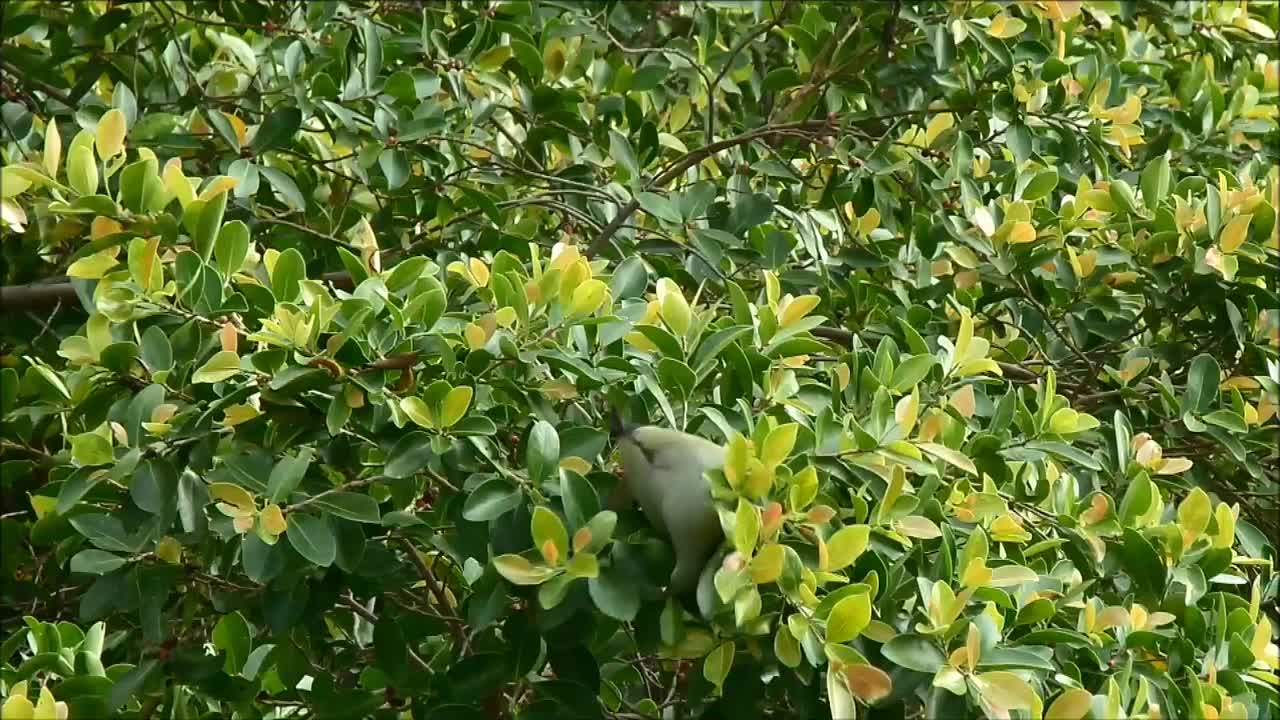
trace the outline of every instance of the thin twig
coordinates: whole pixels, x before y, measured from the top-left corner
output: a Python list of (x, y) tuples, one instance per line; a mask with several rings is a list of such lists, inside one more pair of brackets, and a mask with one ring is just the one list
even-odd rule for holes
[[(341, 598), (343, 604), (349, 608), (357, 615), (368, 622), (376, 625), (378, 621), (378, 617), (358, 602), (349, 592)], [(410, 658), (420, 669), (425, 671), (430, 669), (429, 665), (416, 653), (412, 647), (405, 645), (406, 652)]]
[(465, 653), (468, 645), (466, 631), (461, 621), (456, 615), (444, 592), (444, 588), (435, 576), (430, 567), (427, 566), (410, 540), (404, 537), (398, 537), (397, 540), (404, 549), (439, 606), (441, 614), (449, 618), (448, 623), (458, 644), (460, 653)]

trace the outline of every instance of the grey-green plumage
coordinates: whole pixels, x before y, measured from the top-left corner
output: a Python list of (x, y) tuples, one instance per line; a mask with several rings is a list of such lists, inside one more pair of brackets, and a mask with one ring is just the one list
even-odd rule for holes
[(698, 436), (654, 426), (624, 428), (615, 425), (615, 437), (623, 465), (625, 491), (614, 497), (615, 505), (636, 500), (654, 529), (671, 541), (676, 557), (676, 565), (670, 580), (670, 591), (676, 595), (695, 590), (705, 565), (717, 549), (724, 536), (704, 472), (723, 467), (725, 455), (724, 447)]

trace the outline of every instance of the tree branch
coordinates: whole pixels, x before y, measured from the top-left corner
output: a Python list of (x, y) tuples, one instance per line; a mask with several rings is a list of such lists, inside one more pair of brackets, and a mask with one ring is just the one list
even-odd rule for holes
[[(833, 134), (839, 129), (837, 125), (824, 121), (803, 121), (771, 125), (749, 131), (733, 137), (714, 142), (689, 152), (677, 159), (667, 169), (645, 185), (646, 190), (665, 185), (676, 179), (685, 171), (719, 152), (772, 135), (786, 132), (807, 131), (815, 138)], [(612, 220), (604, 226), (591, 242), (585, 254), (589, 257), (598, 254), (639, 207), (639, 201), (634, 198), (619, 209)]]
[(449, 618), (448, 624), (458, 644), (459, 653), (465, 652), (468, 644), (465, 629), (460, 619), (455, 615), (452, 607), (444, 593), (444, 589), (430, 568), (425, 563), (410, 540), (399, 536), (397, 540), (404, 549), (439, 606), (439, 613)]

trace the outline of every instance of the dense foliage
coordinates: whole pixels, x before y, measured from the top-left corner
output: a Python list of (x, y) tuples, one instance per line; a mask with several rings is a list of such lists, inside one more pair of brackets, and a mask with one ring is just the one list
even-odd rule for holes
[[(4, 2), (1, 150), (4, 278), (0, 684), (5, 718), (404, 717), (442, 719), (708, 717), (1273, 718), (1280, 714), (1276, 556), (1280, 318), (1278, 299), (1277, 3), (1040, 0), (1017, 2), (243, 2)], [(672, 554), (638, 512), (602, 509), (617, 478), (603, 418), (610, 408), (728, 444), (727, 466), (711, 478), (727, 541), (710, 622), (661, 597)]]

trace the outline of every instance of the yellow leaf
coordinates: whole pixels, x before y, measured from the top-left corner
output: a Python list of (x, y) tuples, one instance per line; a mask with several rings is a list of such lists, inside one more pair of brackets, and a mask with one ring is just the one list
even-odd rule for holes
[(1217, 526), (1217, 531), (1213, 540), (1213, 548), (1231, 548), (1235, 540), (1235, 517), (1227, 503), (1220, 502), (1216, 508), (1215, 515)]
[(1069, 20), (1080, 13), (1083, 5), (1082, 0), (1044, 0), (1046, 15), (1056, 21), (1062, 21)]
[(1177, 519), (1183, 535), (1184, 544), (1188, 546), (1198, 538), (1208, 526), (1211, 511), (1209, 495), (1202, 489), (1196, 486), (1179, 505), (1177, 512)]
[(973, 340), (974, 330), (972, 316), (967, 308), (962, 308), (960, 312), (960, 326), (954, 346), (954, 357), (956, 361), (962, 361), (968, 359), (969, 355), (969, 348)]
[(259, 516), (262, 530), (271, 536), (278, 536), (287, 530), (287, 521), (280, 507), (276, 503), (271, 503), (262, 510)]
[(207, 183), (206, 187), (202, 190), (198, 199), (207, 202), (221, 193), (233, 191), (241, 182), (238, 178), (227, 176), (218, 176)]
[(1017, 222), (1010, 229), (1008, 238), (1008, 242), (1012, 244), (1020, 244), (1032, 242), (1036, 239), (1036, 231), (1033, 225), (1029, 222)]
[(964, 649), (964, 667), (971, 672), (980, 661), (981, 657), (981, 645), (982, 635), (976, 623), (970, 623), (967, 631)]
[(430, 409), (427, 405), (421, 398), (414, 396), (401, 398), (399, 405), (400, 409), (408, 416), (411, 421), (423, 428), (430, 429), (435, 428), (435, 421)]
[(908, 436), (914, 427), (918, 416), (919, 404), (919, 394), (917, 389), (913, 389), (912, 393), (901, 398), (895, 405), (895, 420), (904, 436)]
[(667, 121), (668, 129), (671, 133), (676, 133), (683, 129), (691, 117), (691, 105), (688, 98), (682, 96), (676, 101), (668, 115)]
[(123, 228), (121, 224), (115, 220), (104, 216), (96, 216), (90, 226), (90, 240), (95, 240), (110, 235), (123, 232)]
[(981, 558), (973, 558), (965, 569), (962, 579), (962, 585), (967, 588), (984, 586), (992, 579), (992, 571), (986, 564), (985, 559)]
[(35, 715), (35, 707), (27, 697), (23, 694), (19, 694), (11, 691), (0, 710), (0, 716), (7, 720), (11, 718), (14, 720), (32, 720)]
[(1243, 214), (1234, 218), (1222, 229), (1219, 240), (1222, 251), (1228, 253), (1235, 252), (1244, 242), (1247, 237), (1248, 230), (1253, 214)]
[(196, 199), (194, 189), (183, 173), (180, 158), (174, 157), (167, 161), (163, 169), (162, 178), (165, 189), (170, 195), (177, 197), (182, 208), (186, 208), (190, 203)]
[(178, 408), (176, 405), (167, 403), (156, 406), (152, 411), (150, 417), (150, 421), (154, 423), (166, 423), (175, 415)]
[(1014, 37), (1022, 33), (1027, 28), (1026, 23), (1022, 20), (1002, 13), (991, 20), (991, 23), (987, 31), (990, 36), (1002, 39), (1006, 39)]
[(170, 536), (164, 536), (157, 544), (154, 552), (157, 558), (165, 562), (172, 564), (180, 564), (182, 553), (181, 545), (176, 539)]
[(862, 235), (868, 235), (880, 225), (881, 217), (880, 213), (877, 208), (872, 207), (858, 220), (858, 229)]
[(70, 278), (89, 279), (99, 279), (104, 276), (118, 264), (116, 257), (119, 249), (119, 246), (78, 259), (68, 267), (67, 274)]
[(228, 427), (233, 427), (239, 424), (252, 420), (261, 414), (259, 410), (251, 405), (245, 404), (237, 404), (226, 408), (224, 412), (223, 424)]
[(692, 316), (690, 308), (679, 287), (671, 279), (663, 278), (657, 282), (657, 292), (661, 317), (671, 331), (678, 336), (683, 336), (687, 333), (692, 322)]
[(474, 323), (468, 323), (464, 330), (464, 336), (470, 350), (478, 350), (484, 347), (487, 343), (490, 336), (482, 327)]
[(442, 408), (442, 426), (446, 428), (453, 426), (464, 416), (469, 408), (473, 395), (473, 388), (466, 386), (452, 388), (445, 397)]
[(870, 622), (872, 609), (869, 593), (857, 593), (838, 601), (832, 609), (827, 621), (826, 636), (827, 642), (839, 644), (855, 639)]
[(208, 490), (210, 495), (213, 499), (227, 503), (243, 511), (253, 511), (255, 507), (255, 502), (252, 495), (246, 490), (238, 485), (222, 482), (217, 482), (209, 485)]
[(935, 141), (941, 134), (955, 125), (954, 116), (950, 113), (941, 113), (932, 118), (928, 124), (925, 131), (925, 142), (926, 146), (932, 146)]
[(104, 160), (109, 159), (124, 151), (124, 143), (127, 127), (127, 120), (124, 112), (114, 107), (102, 115), (98, 122), (95, 132), (95, 144), (98, 156)]
[(220, 327), (218, 333), (222, 351), (237, 352), (238, 348), (238, 334), (234, 325), (229, 322), (225, 322)]
[(77, 144), (73, 143), (70, 148), (67, 164), (67, 174), (69, 183), (74, 191), (82, 195), (91, 195), (96, 193), (99, 186), (99, 176), (97, 164), (93, 156), (93, 149), (86, 144)]
[(842, 363), (835, 368), (835, 371), (840, 390), (843, 391), (847, 388), (851, 380), (851, 370), (847, 364)]
[(1142, 107), (1140, 98), (1135, 94), (1130, 94), (1123, 105), (1113, 108), (1108, 111), (1108, 115), (1112, 122), (1118, 125), (1129, 125), (1137, 121), (1141, 113)]
[(1156, 475), (1164, 475), (1179, 474), (1193, 467), (1193, 461), (1188, 458), (1182, 457), (1164, 459), (1156, 470)]
[(797, 423), (788, 423), (773, 429), (768, 435), (760, 452), (760, 459), (766, 466), (773, 467), (783, 462), (790, 454), (795, 444), (799, 427)]
[(578, 286), (574, 291), (569, 307), (569, 313), (570, 317), (586, 316), (592, 314), (603, 304), (608, 288), (605, 283), (597, 279), (590, 279)]
[(1002, 671), (981, 673), (973, 678), (973, 682), (984, 705), (996, 711), (988, 714), (1001, 717), (1008, 717), (1008, 710), (1021, 710), (1028, 711), (1039, 706), (1041, 701), (1031, 686), (1012, 672)]
[(808, 315), (820, 302), (820, 298), (815, 295), (804, 295), (782, 303), (780, 307), (780, 314), (778, 322), (780, 328), (784, 328)]
[(1046, 712), (1043, 720), (1082, 720), (1090, 708), (1092, 701), (1092, 695), (1086, 690), (1079, 688), (1073, 688), (1067, 690), (1057, 697)]
[(559, 468), (572, 471), (584, 476), (590, 472), (591, 466), (590, 462), (580, 457), (574, 456), (563, 458), (559, 463)]
[(781, 575), (785, 553), (783, 546), (774, 543), (762, 547), (752, 559), (749, 564), (752, 581), (758, 585), (772, 583)]
[(633, 331), (624, 336), (625, 341), (643, 352), (656, 353), (660, 349), (646, 336), (638, 331)]
[(56, 179), (61, 162), (62, 146), (61, 138), (56, 123), (51, 118), (46, 124), (44, 141), (43, 164), (49, 176)]
[(477, 287), (486, 287), (490, 278), (490, 272), (488, 266), (481, 260), (477, 258), (470, 258), (468, 267), (470, 271), (470, 275)]
[(895, 529), (900, 533), (908, 537), (919, 539), (934, 539), (942, 536), (942, 532), (932, 520), (920, 515), (912, 515), (900, 519), (895, 524)]
[(828, 564), (823, 570), (833, 572), (838, 571), (852, 564), (860, 556), (867, 546), (870, 534), (870, 527), (866, 525), (856, 525), (842, 528), (838, 531), (827, 541), (828, 549)]

